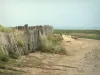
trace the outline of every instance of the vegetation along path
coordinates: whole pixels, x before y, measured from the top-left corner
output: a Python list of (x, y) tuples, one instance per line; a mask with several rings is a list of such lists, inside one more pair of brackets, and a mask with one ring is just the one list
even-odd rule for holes
[(93, 40), (80, 38), (76, 40), (73, 39), (68, 36), (63, 35), (64, 41), (63, 39), (62, 44), (65, 48), (67, 52), (67, 55), (63, 55), (47, 53), (35, 52), (37, 53), (32, 53), (27, 56), (21, 56), (23, 57), (19, 60), (18, 61), (20, 64), (15, 68), (18, 69), (19, 69), (25, 72), (23, 75), (100, 75), (100, 40)]

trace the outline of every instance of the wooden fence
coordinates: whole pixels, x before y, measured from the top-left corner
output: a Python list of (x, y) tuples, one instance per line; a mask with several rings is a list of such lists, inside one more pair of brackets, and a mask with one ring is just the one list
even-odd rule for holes
[(40, 37), (42, 36), (40, 35), (51, 36), (53, 35), (53, 28), (50, 26), (38, 26), (28, 27), (28, 25), (25, 25), (23, 29), (25, 30), (25, 43), (29, 44), (27, 45), (28, 47), (27, 46), (28, 50), (32, 51), (33, 50), (38, 50), (40, 48), (41, 44)]
[[(32, 52), (36, 50), (39, 50), (41, 47), (41, 43), (40, 39), (41, 35), (50, 36), (54, 35), (53, 34), (53, 27), (49, 26), (50, 25), (40, 26), (34, 26), (28, 27), (27, 23), (26, 25), (22, 26), (15, 27), (15, 28), (24, 32), (24, 33), (19, 35), (15, 35), (16, 31), (15, 33), (12, 32), (8, 33), (4, 32), (6, 33), (0, 33), (0, 39), (1, 37), (0, 42), (1, 40), (0, 45), (0, 46), (6, 54), (9, 54), (9, 52), (16, 52), (18, 54), (23, 54), (23, 52)], [(20, 37), (22, 38), (20, 39), (19, 40), (23, 40), (24, 42), (24, 46), (22, 47), (18, 46), (17, 42), (19, 41), (17, 40), (16, 41), (16, 37), (18, 39)]]

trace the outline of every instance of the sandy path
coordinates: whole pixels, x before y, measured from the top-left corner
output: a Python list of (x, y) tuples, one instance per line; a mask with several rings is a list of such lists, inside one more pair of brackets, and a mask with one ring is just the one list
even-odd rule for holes
[[(26, 60), (26, 62), (28, 62), (27, 66), (25, 66), (19, 69), (26, 71), (27, 72), (23, 75), (100, 75), (100, 40), (96, 40), (82, 39), (75, 40), (70, 38), (70, 36), (63, 36), (64, 39), (62, 45), (65, 47), (68, 54), (69, 55), (63, 55), (42, 53), (38, 52), (31, 54), (23, 59), (24, 60)], [(39, 65), (40, 66), (34, 67), (31, 65), (35, 62), (31, 60), (30, 57), (33, 58), (33, 57), (37, 57), (42, 60)], [(70, 40), (70, 42), (66, 42), (68, 41)], [(29, 59), (30, 60), (28, 60), (25, 59)]]

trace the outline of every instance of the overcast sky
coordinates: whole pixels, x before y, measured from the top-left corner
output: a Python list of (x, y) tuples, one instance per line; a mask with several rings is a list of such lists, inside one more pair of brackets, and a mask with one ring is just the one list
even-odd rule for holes
[(0, 0), (0, 24), (7, 26), (14, 26), (27, 24), (32, 25), (44, 25), (46, 24), (51, 25), (55, 28), (73, 29), (100, 29), (100, 0)]

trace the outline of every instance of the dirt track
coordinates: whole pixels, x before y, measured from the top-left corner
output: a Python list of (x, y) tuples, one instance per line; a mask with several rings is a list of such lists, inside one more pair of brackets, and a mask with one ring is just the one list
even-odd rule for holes
[[(19, 68), (27, 73), (23, 74), (26, 75), (100, 75), (100, 40), (96, 40), (84, 39), (79, 39), (75, 40), (70, 38), (70, 37), (63, 36), (64, 39), (62, 45), (66, 48), (67, 52), (67, 55), (50, 54), (37, 52), (29, 55), (30, 56), (26, 56), (23, 60), (28, 64), (26, 66)], [(42, 60), (40, 62), (38, 61), (33, 61), (33, 59), (34, 57)], [(36, 64), (39, 66), (35, 67), (31, 64), (35, 64), (33, 63), (38, 63)]]

